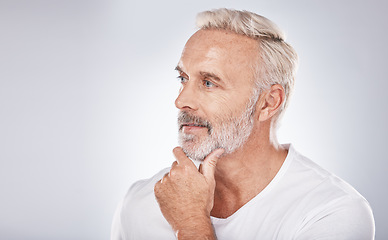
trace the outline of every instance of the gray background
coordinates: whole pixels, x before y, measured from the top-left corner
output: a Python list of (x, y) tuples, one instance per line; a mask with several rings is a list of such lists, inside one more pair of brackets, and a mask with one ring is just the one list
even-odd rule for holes
[(135, 180), (149, 177), (162, 168), (169, 166), (174, 159), (171, 150), (177, 145), (176, 110), (173, 103), (179, 87), (174, 69), (186, 40), (195, 31), (194, 20), (197, 12), (218, 7), (228, 7), (251, 10), (272, 19), (287, 33), (289, 41), (299, 53), (300, 65), (295, 92), (279, 133), (281, 142), (292, 142), (298, 150), (347, 181), (368, 199), (373, 209), (377, 226), (376, 239), (388, 239), (388, 211), (386, 138), (388, 131), (387, 89), (388, 21), (386, 1), (336, 1), (209, 1), (205, 0), (189, 1), (168, 0), (164, 1), (75, 1), (8, 1), (0, 0), (0, 195), (0, 239), (109, 239), (111, 219), (117, 203)]

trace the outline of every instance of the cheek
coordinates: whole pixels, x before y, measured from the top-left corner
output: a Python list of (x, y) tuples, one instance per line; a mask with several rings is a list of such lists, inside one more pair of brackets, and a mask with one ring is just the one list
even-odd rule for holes
[(246, 107), (241, 97), (230, 95), (223, 95), (219, 94), (221, 95), (213, 96), (211, 100), (208, 101), (206, 108), (209, 119), (213, 119), (217, 121), (226, 120), (229, 118), (239, 115), (245, 108)]

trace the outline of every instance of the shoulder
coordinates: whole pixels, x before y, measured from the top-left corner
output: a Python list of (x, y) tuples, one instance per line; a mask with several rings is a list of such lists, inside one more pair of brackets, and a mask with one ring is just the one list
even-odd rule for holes
[(298, 152), (291, 146), (289, 150), (289, 164), (285, 178), (289, 181), (293, 182), (299, 187), (309, 193), (323, 199), (327, 202), (331, 200), (346, 197), (365, 200), (363, 196), (354, 188), (348, 183), (339, 177), (323, 168), (308, 158)]
[(153, 196), (153, 192), (154, 186), (158, 180), (159, 181), (167, 172), (169, 172), (170, 168), (165, 168), (150, 178), (146, 179), (139, 180), (132, 184), (129, 188), (124, 197), (119, 205), (119, 207), (118, 211), (120, 212), (129, 205), (131, 206), (137, 202), (137, 201), (141, 201), (147, 198), (150, 198), (150, 196)]
[(119, 240), (124, 239), (157, 239), (154, 237), (143, 237), (144, 234), (152, 235), (154, 231), (150, 231), (151, 227), (155, 229), (157, 228), (159, 232), (169, 232), (168, 224), (163, 217), (154, 196), (154, 184), (158, 181), (169, 171), (169, 167), (159, 172), (149, 179), (140, 180), (131, 185), (125, 196), (117, 208), (112, 224), (111, 239)]
[(333, 201), (328, 202), (309, 212), (304, 218), (300, 228), (297, 232), (295, 239), (374, 239), (375, 231), (375, 225), (372, 211), (368, 202), (363, 198), (351, 196), (344, 196), (344, 197), (332, 200)]
[(121, 213), (121, 220), (126, 223), (133, 224), (138, 220), (137, 216), (144, 216), (146, 212), (150, 211), (154, 212), (158, 212), (158, 206), (154, 196), (154, 186), (163, 176), (163, 175), (169, 171), (169, 168), (165, 168), (156, 174), (152, 177), (148, 179), (140, 180), (132, 184), (126, 194), (122, 202), (120, 213)]
[(292, 162), (289, 167), (288, 176), (289, 179), (297, 179), (298, 184), (295, 188), (304, 196), (300, 199), (303, 204), (303, 218), (301, 226), (298, 232), (299, 237), (296, 239), (318, 239), (322, 238), (327, 239), (373, 239), (374, 233), (374, 222), (372, 210), (367, 200), (355, 189), (345, 181), (328, 171), (324, 169), (306, 157), (300, 154), (291, 148)]
[(137, 182), (133, 183), (127, 192), (124, 198), (124, 203), (130, 201), (132, 201), (138, 199), (144, 199), (145, 196), (152, 195), (153, 197), (154, 186), (165, 174), (169, 172), (170, 168), (165, 168), (150, 178), (137, 181)]

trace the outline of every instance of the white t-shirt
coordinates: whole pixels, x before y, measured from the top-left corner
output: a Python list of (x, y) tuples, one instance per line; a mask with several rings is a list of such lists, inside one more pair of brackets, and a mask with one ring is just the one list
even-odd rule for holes
[[(353, 188), (345, 182), (322, 168), (310, 160), (296, 152), (292, 146), (284, 145), (289, 151), (285, 161), (276, 176), (264, 190), (229, 217), (225, 219), (210, 217), (218, 240), (243, 240), (258, 239), (262, 240), (285, 239), (311, 240), (316, 239), (355, 240), (359, 239), (365, 240), (374, 239), (374, 221), (372, 211), (367, 201)], [(122, 202), (118, 207), (113, 222), (111, 240), (159, 240), (176, 239), (174, 233), (162, 214), (154, 195), (154, 186), (170, 169), (164, 169), (153, 177), (147, 180), (139, 181), (132, 185)]]

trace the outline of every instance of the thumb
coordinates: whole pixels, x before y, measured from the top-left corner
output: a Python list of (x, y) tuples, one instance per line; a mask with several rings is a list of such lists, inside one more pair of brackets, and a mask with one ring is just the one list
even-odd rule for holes
[(216, 150), (209, 154), (204, 160), (203, 164), (201, 164), (200, 172), (204, 175), (206, 179), (210, 180), (214, 179), (215, 168), (218, 160), (220, 156), (224, 153), (224, 149), (216, 149)]

